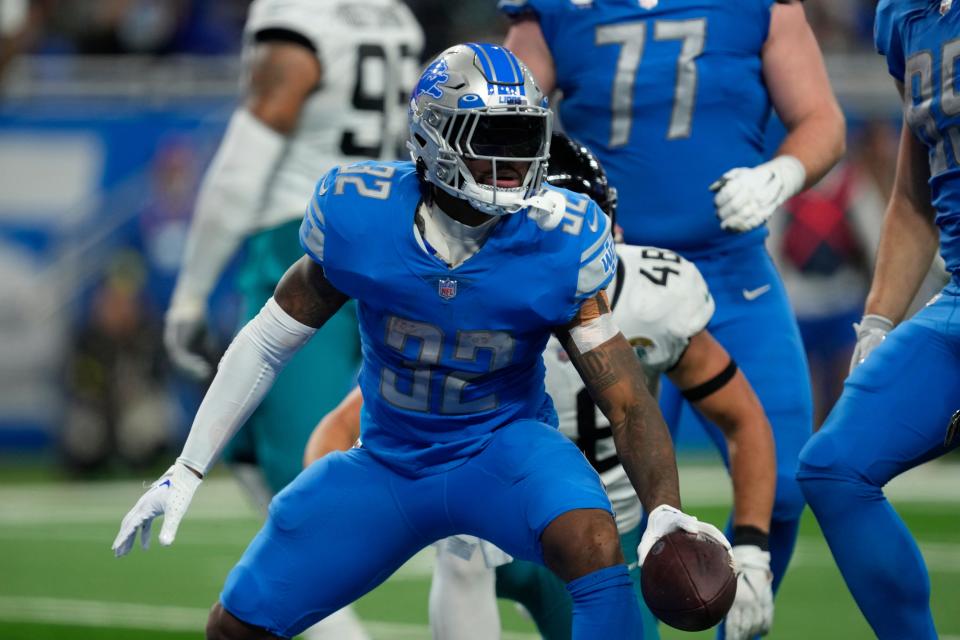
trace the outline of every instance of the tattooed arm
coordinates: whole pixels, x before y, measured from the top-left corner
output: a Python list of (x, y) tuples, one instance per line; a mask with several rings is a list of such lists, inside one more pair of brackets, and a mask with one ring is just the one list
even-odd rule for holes
[[(602, 291), (598, 296), (586, 301), (573, 321), (555, 332), (581, 376), (592, 398), (610, 422), (618, 455), (641, 501), (648, 512), (661, 505), (680, 507), (679, 482), (672, 441), (655, 400), (648, 392), (640, 362), (633, 348), (613, 324), (606, 296)], [(592, 330), (592, 335), (581, 336), (583, 332)]]

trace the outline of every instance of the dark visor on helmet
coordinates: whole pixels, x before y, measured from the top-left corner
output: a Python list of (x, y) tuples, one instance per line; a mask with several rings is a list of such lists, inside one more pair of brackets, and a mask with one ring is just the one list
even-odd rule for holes
[(536, 158), (545, 154), (547, 119), (539, 115), (512, 115), (478, 115), (475, 125), (468, 118), (461, 136), (461, 146), (469, 155), (506, 158)]

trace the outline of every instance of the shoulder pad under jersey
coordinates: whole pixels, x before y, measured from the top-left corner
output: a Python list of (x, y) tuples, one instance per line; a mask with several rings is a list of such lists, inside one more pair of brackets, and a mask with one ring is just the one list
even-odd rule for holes
[(392, 162), (365, 161), (334, 167), (320, 179), (306, 208), (300, 231), (300, 243), (305, 252), (314, 260), (322, 265), (327, 258), (326, 245), (329, 238), (336, 238), (341, 246), (350, 246), (353, 239), (370, 231), (369, 227), (376, 226), (377, 220), (373, 210), (398, 192), (396, 182), (414, 171), (411, 162)]
[[(918, 10), (922, 11), (926, 9), (921, 3), (914, 0), (880, 0), (876, 9), (876, 17), (874, 27), (874, 43), (878, 52), (886, 58), (889, 73), (896, 79), (903, 82), (905, 70), (905, 59), (901, 31), (905, 17), (909, 13)], [(933, 0), (925, 0), (928, 5)]]
[(652, 370), (665, 371), (673, 367), (682, 355), (690, 339), (706, 327), (713, 315), (715, 304), (705, 281), (696, 266), (672, 251), (651, 247), (618, 245), (624, 281), (614, 309), (614, 317), (625, 336), (636, 348), (645, 365)]

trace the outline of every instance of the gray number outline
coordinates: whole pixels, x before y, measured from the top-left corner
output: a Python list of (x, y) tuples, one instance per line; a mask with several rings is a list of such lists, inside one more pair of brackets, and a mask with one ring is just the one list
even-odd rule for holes
[[(439, 364), (445, 342), (445, 334), (441, 328), (433, 324), (389, 316), (386, 323), (384, 344), (402, 354), (409, 339), (420, 340), (420, 346), (415, 360), (404, 360), (402, 364), (411, 371), (411, 392), (406, 394), (398, 389), (399, 374), (385, 366), (381, 370), (380, 383), (380, 396), (391, 405), (404, 410), (426, 413), (430, 411), (433, 371), (431, 367)], [(503, 368), (512, 361), (517, 341), (508, 332), (489, 330), (459, 330), (457, 334), (453, 351), (453, 362), (476, 362), (481, 351), (489, 351), (491, 355), (487, 373)], [(494, 409), (500, 404), (496, 392), (467, 402), (462, 401), (463, 394), (470, 381), (484, 373), (453, 370), (445, 375), (443, 381), (440, 414), (455, 415)]]
[[(930, 167), (931, 175), (938, 175), (947, 169), (946, 151), (943, 137), (937, 126), (932, 113), (932, 107), (935, 97), (933, 71), (933, 54), (930, 49), (914, 52), (905, 62), (904, 75), (904, 106), (905, 120), (915, 135), (930, 147)], [(913, 77), (919, 77), (919, 96), (915, 96), (913, 89)], [(919, 102), (914, 101), (916, 97), (920, 98)]]
[[(632, 127), (633, 101), (636, 74), (641, 64), (646, 43), (646, 20), (635, 21), (597, 26), (595, 30), (595, 46), (620, 44), (611, 92), (611, 118), (609, 147), (613, 148), (627, 145)], [(666, 139), (670, 140), (688, 138), (692, 132), (692, 122), (698, 86), (698, 72), (696, 61), (705, 49), (707, 29), (706, 17), (683, 20), (658, 20), (654, 22), (654, 41), (681, 40), (681, 51), (677, 59), (673, 106)]]

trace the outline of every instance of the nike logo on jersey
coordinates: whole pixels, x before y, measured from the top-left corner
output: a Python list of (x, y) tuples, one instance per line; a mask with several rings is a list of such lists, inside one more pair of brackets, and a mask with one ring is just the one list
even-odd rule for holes
[(766, 293), (771, 289), (771, 284), (765, 284), (765, 285), (758, 287), (754, 289), (743, 289), (742, 292), (743, 297), (748, 301), (752, 301)]
[(318, 189), (318, 196), (322, 196), (327, 192), (329, 187), (328, 187), (327, 183), (326, 176), (325, 176)]
[(594, 216), (592, 222), (588, 223), (588, 227), (591, 233), (596, 232), (598, 228), (598, 213), (596, 209), (594, 211)]

